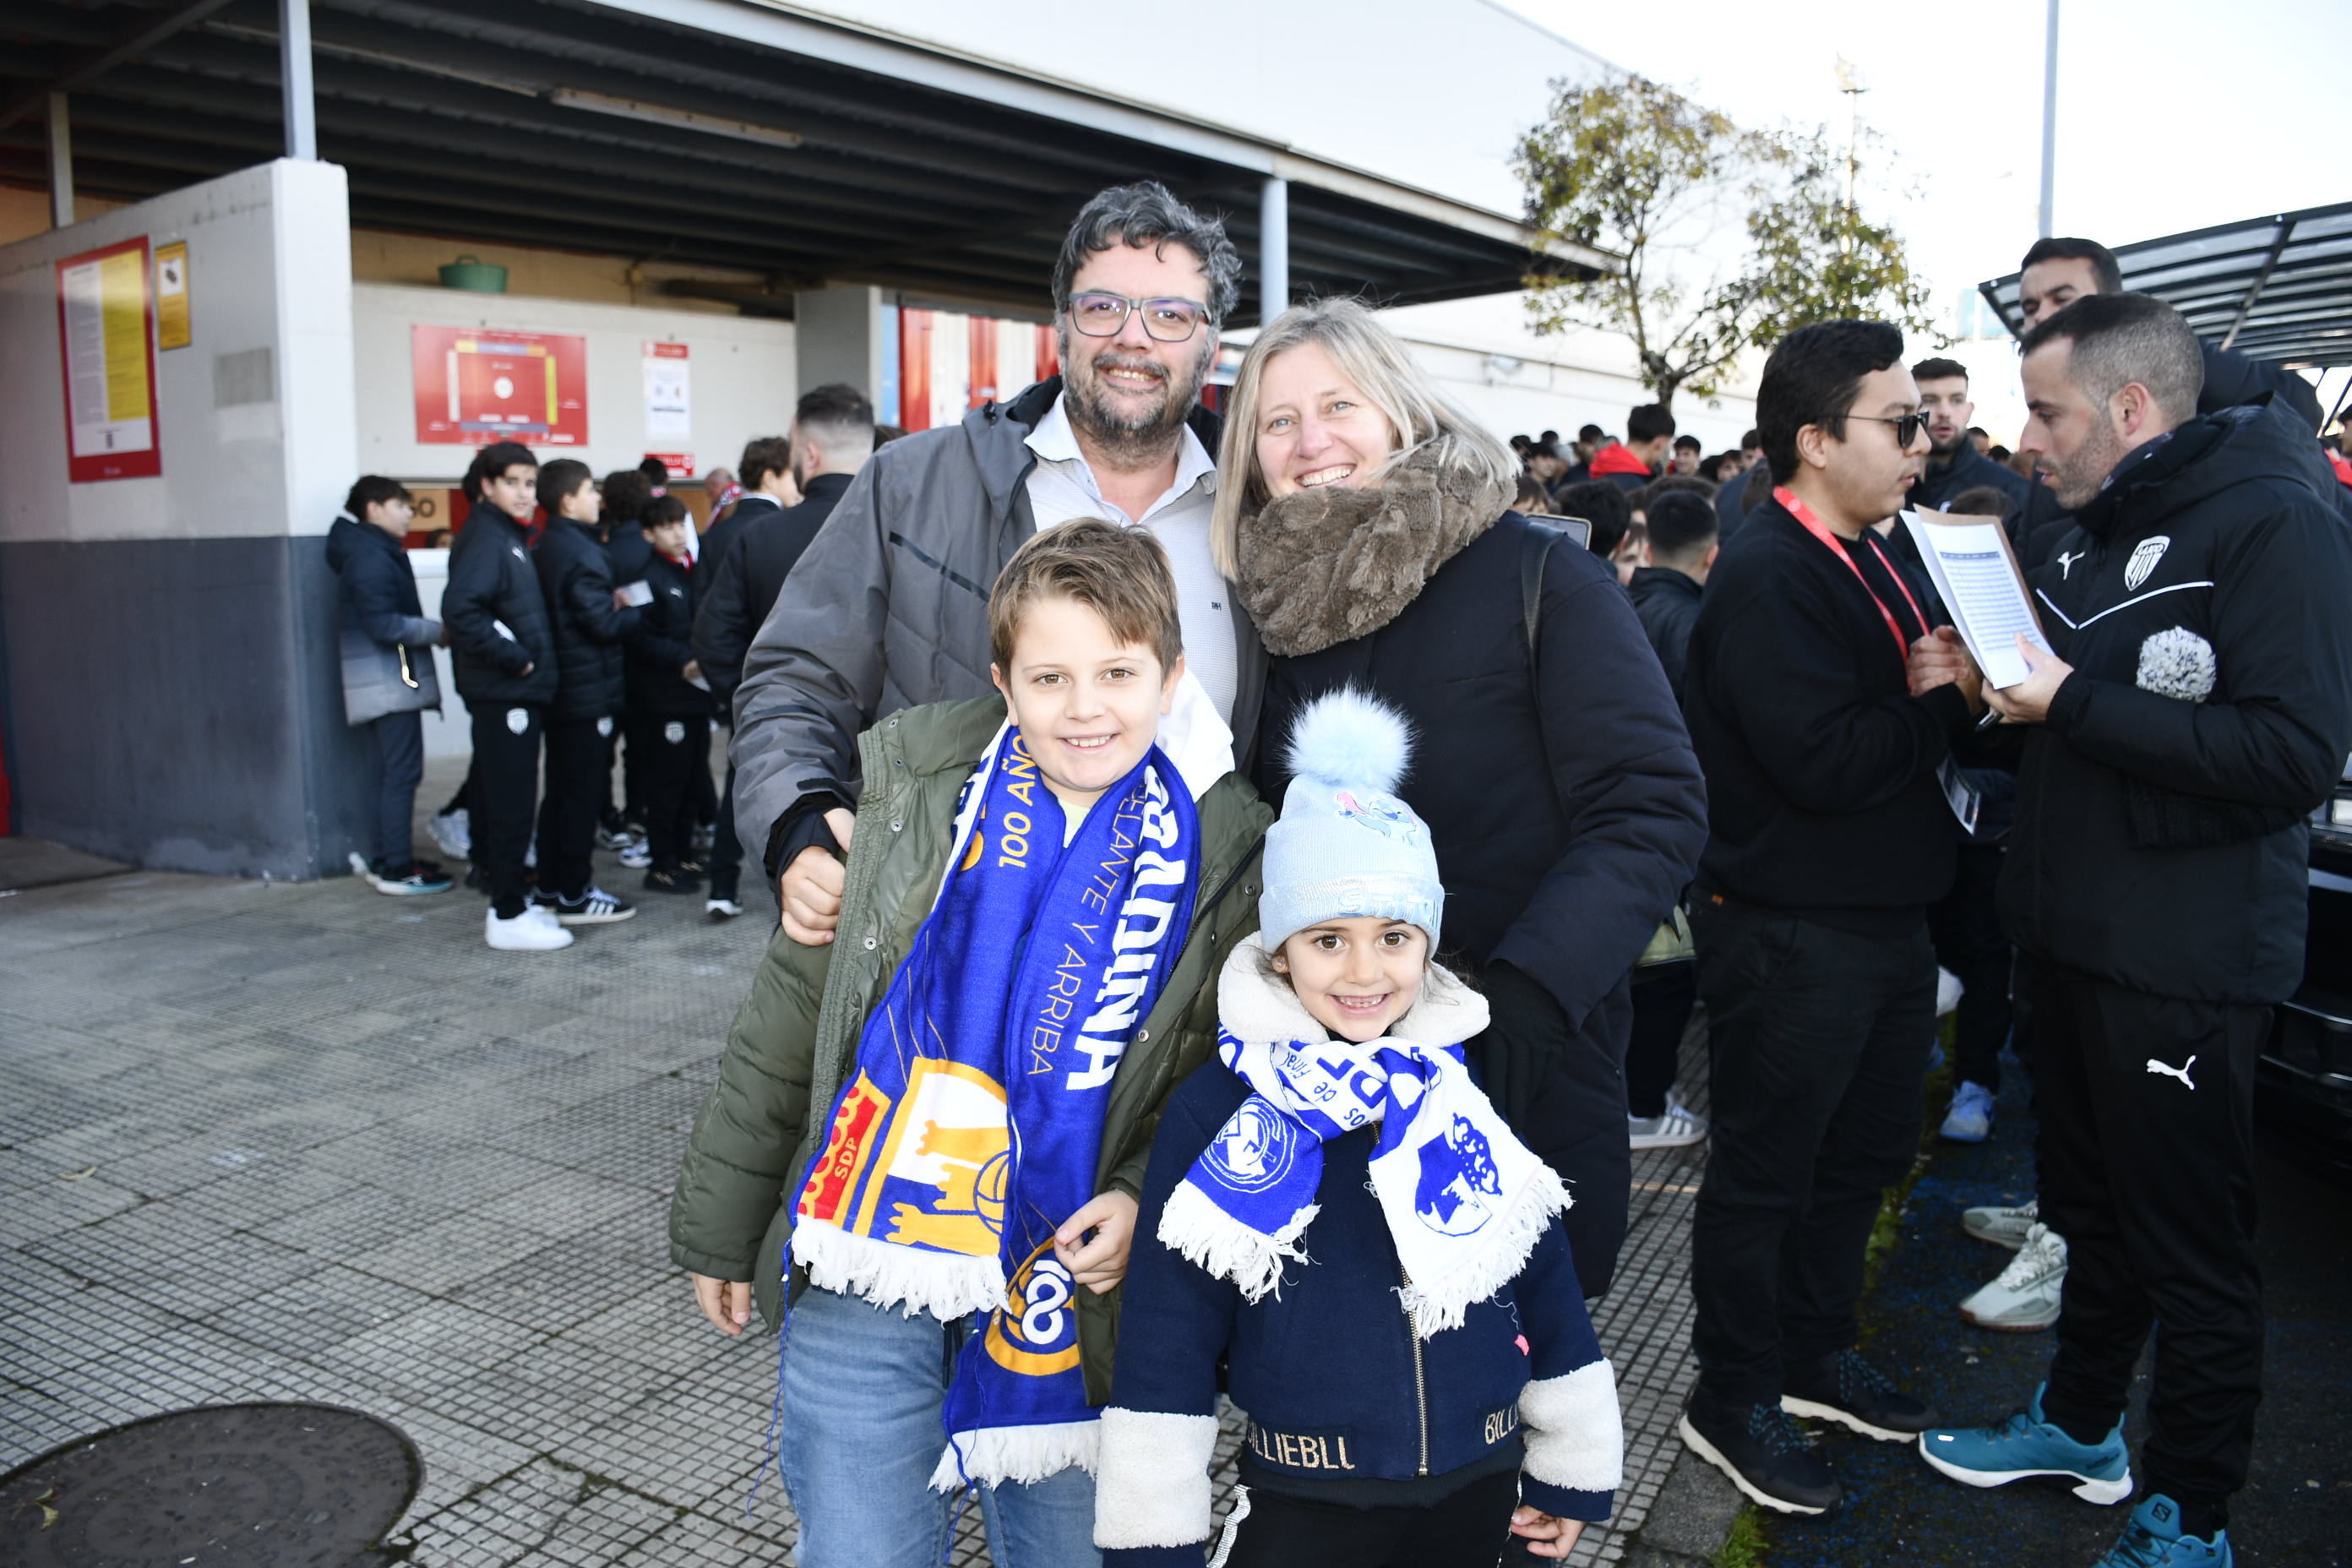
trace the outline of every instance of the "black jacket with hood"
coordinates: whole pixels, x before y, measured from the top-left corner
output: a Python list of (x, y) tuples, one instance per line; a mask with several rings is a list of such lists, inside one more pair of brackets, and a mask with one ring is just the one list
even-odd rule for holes
[(2030, 576), (2046, 634), (2073, 671), (2027, 742), (2000, 902), (2011, 935), (2028, 952), (2138, 991), (2210, 1003), (2276, 1004), (2300, 984), (2306, 927), (2307, 814), (2330, 794), (2352, 740), (2352, 534), (2299, 460), (2311, 440), (2291, 407), (2234, 406), (2191, 421), (2125, 458), (2100, 494), (2076, 511), (2077, 530)]
[(520, 523), (488, 505), (474, 506), (452, 549), (441, 607), (449, 636), (457, 689), (471, 708), (490, 705), (543, 706), (554, 699), (559, 684), (552, 637), (539, 579), (530, 552), (528, 532)]
[(597, 719), (619, 714), (625, 703), (623, 639), (639, 611), (614, 607), (613, 573), (607, 553), (583, 524), (551, 517), (532, 553), (549, 616), (559, 685), (548, 713), (556, 721)]

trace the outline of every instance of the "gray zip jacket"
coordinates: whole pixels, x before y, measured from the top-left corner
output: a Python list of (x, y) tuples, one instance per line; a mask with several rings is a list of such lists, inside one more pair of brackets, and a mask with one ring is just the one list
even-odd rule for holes
[[(860, 796), (856, 738), (885, 712), (991, 693), (988, 595), (1001, 570), (1036, 528), (1024, 483), (1037, 458), (1025, 440), (1062, 392), (1059, 376), (1031, 385), (1009, 403), (988, 402), (954, 426), (917, 433), (880, 447), (863, 468), (795, 566), (745, 656), (730, 747), (740, 839), (775, 868), (803, 845), (777, 837), (795, 814), (794, 838), (811, 816), (795, 805), (847, 806)], [(1246, 774), (1263, 693), (1265, 657), (1246, 617), (1236, 616), (1239, 679), (1232, 725), (1241, 770)], [(1205, 447), (1216, 451), (1223, 426), (1214, 412), (1196, 407), (1188, 419)]]

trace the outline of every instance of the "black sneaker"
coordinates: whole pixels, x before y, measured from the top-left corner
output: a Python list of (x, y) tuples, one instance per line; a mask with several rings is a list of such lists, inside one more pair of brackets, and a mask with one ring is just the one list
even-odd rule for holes
[(1945, 1425), (1940, 1414), (1920, 1400), (1903, 1392), (1855, 1350), (1850, 1348), (1813, 1363), (1789, 1365), (1784, 1371), (1782, 1409), (1793, 1415), (1835, 1422), (1866, 1436), (1890, 1442), (1914, 1443), (1924, 1431)]
[(701, 884), (699, 879), (680, 867), (656, 867), (647, 871), (643, 882), (644, 889), (648, 892), (677, 894), (690, 894), (699, 890)]
[(556, 920), (563, 926), (619, 922), (633, 918), (636, 911), (635, 906), (592, 884), (578, 899), (559, 899), (552, 903)]
[(1723, 1407), (1696, 1391), (1678, 1425), (1679, 1435), (1691, 1451), (1723, 1472), (1741, 1493), (1759, 1505), (1785, 1514), (1819, 1515), (1839, 1506), (1843, 1489), (1831, 1469), (1814, 1454), (1795, 1421), (1778, 1406), (1764, 1404)]

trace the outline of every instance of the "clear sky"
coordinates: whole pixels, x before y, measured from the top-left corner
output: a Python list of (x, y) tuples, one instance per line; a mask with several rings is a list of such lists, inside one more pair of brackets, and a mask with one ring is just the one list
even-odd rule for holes
[[(1822, 0), (1800, 7), (1725, 0), (1681, 0), (1653, 5), (1508, 0), (1511, 8), (1618, 65), (1674, 85), (1747, 124), (1827, 125), (1842, 145), (1849, 115), (1834, 73), (1841, 55), (1859, 71), (1864, 120), (1885, 137), (1900, 190), (1891, 199), (1882, 175), (1877, 203), (1905, 234), (1943, 310), (1975, 282), (2011, 272), (2036, 231), (2045, 16), (2044, 0), (1990, 0), (1965, 5)], [(2258, 215), (2352, 199), (2352, 0), (2062, 0), (2055, 229), (2115, 245)]]

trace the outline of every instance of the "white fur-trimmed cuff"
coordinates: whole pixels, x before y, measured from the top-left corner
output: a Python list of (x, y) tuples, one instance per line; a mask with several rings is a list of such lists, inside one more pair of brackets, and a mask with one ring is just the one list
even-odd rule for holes
[(1524, 1468), (1528, 1475), (1551, 1485), (1577, 1491), (1611, 1492), (1622, 1484), (1623, 1426), (1612, 1365), (1601, 1358), (1563, 1376), (1530, 1382), (1522, 1391), (1518, 1407), (1526, 1428)]
[(1218, 1430), (1215, 1416), (1134, 1411), (1111, 1405), (1100, 1412), (1100, 1443), (1096, 1473), (1097, 1510), (1094, 1541), (1102, 1549), (1192, 1545), (1207, 1542), (1213, 1527), (1211, 1466)]

